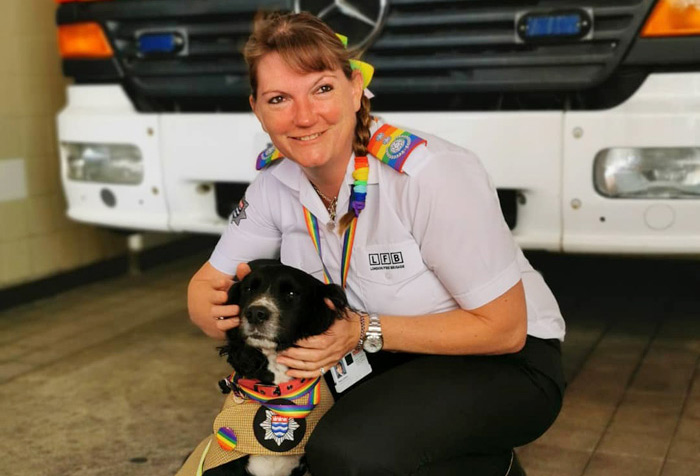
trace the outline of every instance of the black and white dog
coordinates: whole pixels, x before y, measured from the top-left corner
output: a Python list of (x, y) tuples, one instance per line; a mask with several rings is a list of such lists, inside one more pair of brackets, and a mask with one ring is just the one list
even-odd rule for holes
[[(240, 326), (227, 332), (227, 344), (220, 348), (221, 355), (226, 355), (228, 363), (233, 367), (237, 375), (247, 379), (258, 379), (262, 384), (277, 385), (292, 380), (286, 375), (287, 367), (276, 362), (278, 353), (292, 346), (298, 340), (323, 333), (339, 318), (343, 317), (348, 306), (347, 300), (341, 287), (333, 284), (326, 285), (307, 273), (272, 260), (257, 260), (250, 263), (251, 272), (229, 289), (229, 304), (240, 305)], [(303, 456), (284, 456), (248, 455), (204, 472), (205, 476), (243, 475), (266, 476), (291, 476), (307, 474)], [(325, 301), (326, 297), (332, 302), (335, 309), (331, 310)]]

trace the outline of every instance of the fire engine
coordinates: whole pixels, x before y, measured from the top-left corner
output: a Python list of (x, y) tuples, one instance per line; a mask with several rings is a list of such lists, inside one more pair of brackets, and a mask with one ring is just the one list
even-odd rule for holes
[(247, 184), (256, 177), (255, 158), (270, 142), (249, 109), (249, 85), (241, 49), (250, 33), (252, 17), (258, 10), (311, 11), (340, 33), (377, 69), (371, 87), (373, 113), (392, 124), (437, 135), (475, 152), (481, 158), (498, 190), (504, 216), (522, 248), (567, 252), (675, 255), (700, 253), (700, 0), (195, 0), (57, 0), (57, 25), (64, 75), (75, 79), (67, 92), (67, 104), (57, 117), (62, 180), (71, 219), (114, 228), (220, 234)]

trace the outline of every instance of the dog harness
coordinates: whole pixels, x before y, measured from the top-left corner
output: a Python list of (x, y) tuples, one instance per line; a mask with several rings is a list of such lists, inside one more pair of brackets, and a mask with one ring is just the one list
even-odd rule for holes
[(257, 380), (243, 378), (235, 372), (220, 382), (223, 393), (228, 393), (220, 412), (213, 423), (213, 434), (199, 445), (178, 475), (199, 475), (206, 471), (247, 455), (302, 455), (307, 441), (317, 423), (333, 404), (333, 398), (323, 378), (307, 379), (297, 379), (277, 385), (266, 385)]
[[(370, 138), (368, 146), (368, 151), (379, 160), (399, 172), (403, 172), (403, 166), (410, 154), (418, 145), (425, 144), (425, 140), (407, 131), (392, 126), (384, 123)], [(367, 190), (367, 181), (369, 173), (368, 161), (367, 157), (355, 157), (353, 176), (354, 180), (351, 194), (349, 210), (355, 214), (345, 233), (341, 258), (341, 276), (340, 283), (345, 289), (350, 265), (357, 223), (360, 212), (364, 209)], [(309, 235), (322, 263), (324, 280), (327, 284), (333, 281), (322, 257), (321, 242), (317, 218), (305, 207), (303, 207), (305, 221)], [(274, 146), (270, 146), (258, 155), (256, 162), (256, 169), (261, 170), (277, 160), (285, 158)]]

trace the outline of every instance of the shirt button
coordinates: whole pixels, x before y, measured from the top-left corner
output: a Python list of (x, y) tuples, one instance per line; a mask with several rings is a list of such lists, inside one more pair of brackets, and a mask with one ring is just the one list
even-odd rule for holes
[(389, 271), (387, 271), (385, 272), (385, 276), (387, 279), (391, 279), (392, 275), (393, 274)]

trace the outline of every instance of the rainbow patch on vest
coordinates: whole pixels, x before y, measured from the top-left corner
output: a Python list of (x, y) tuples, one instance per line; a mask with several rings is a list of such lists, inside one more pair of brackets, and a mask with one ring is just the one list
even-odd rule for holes
[(370, 139), (368, 149), (370, 153), (384, 163), (398, 171), (401, 172), (404, 164), (409, 155), (418, 145), (426, 143), (427, 141), (407, 131), (392, 126), (388, 124), (384, 124), (378, 129)]
[(220, 427), (216, 434), (216, 438), (219, 445), (222, 449), (226, 451), (230, 451), (234, 450), (238, 443), (237, 437), (235, 433), (231, 428), (225, 427)]
[(260, 170), (264, 168), (274, 161), (284, 157), (282, 155), (272, 144), (271, 146), (261, 152), (258, 156), (256, 162), (256, 170)]

